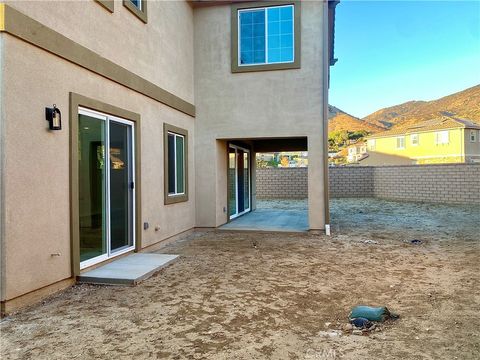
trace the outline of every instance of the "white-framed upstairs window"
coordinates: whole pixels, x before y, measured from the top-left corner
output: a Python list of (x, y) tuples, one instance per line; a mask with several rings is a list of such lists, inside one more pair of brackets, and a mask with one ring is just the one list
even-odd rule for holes
[(419, 134), (412, 134), (410, 135), (411, 145), (414, 146), (418, 146), (419, 144)]
[(435, 132), (435, 144), (438, 145), (444, 145), (449, 143), (449, 131), (447, 130), (443, 130), (445, 131), (441, 131)]
[(477, 131), (475, 130), (470, 130), (470, 142), (476, 142), (477, 140)]
[(396, 148), (399, 149), (405, 149), (405, 136), (400, 136), (396, 138)]
[(294, 32), (295, 26), (295, 5), (283, 5), (281, 6), (273, 6), (261, 8), (245, 9), (238, 10), (238, 66), (264, 65), (269, 64), (292, 63), (295, 61), (295, 36)]

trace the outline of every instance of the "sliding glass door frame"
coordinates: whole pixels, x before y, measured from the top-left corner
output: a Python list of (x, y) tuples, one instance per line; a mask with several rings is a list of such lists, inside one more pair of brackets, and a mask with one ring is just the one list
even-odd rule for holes
[[(105, 126), (105, 142), (104, 146), (105, 152), (104, 156), (105, 160), (105, 192), (106, 196), (105, 207), (105, 211), (106, 253), (80, 262), (80, 270), (81, 270), (106, 260), (120, 255), (135, 249), (136, 241), (136, 236), (135, 222), (136, 217), (135, 170), (135, 122), (103, 113), (83, 107), (78, 107), (78, 115), (83, 115), (103, 121)], [(110, 154), (110, 122), (113, 122), (129, 126), (129, 134), (127, 138), (128, 161), (130, 162), (130, 168), (128, 176), (128, 185), (133, 184), (128, 195), (129, 199), (128, 213), (128, 219), (130, 227), (129, 231), (131, 238), (131, 246), (127, 245), (117, 250), (112, 250), (111, 227), (111, 197), (110, 186), (111, 168), (110, 163), (111, 159)]]
[[(236, 210), (235, 214), (231, 215), (228, 212), (228, 219), (229, 221), (234, 219), (251, 211), (251, 173), (252, 175), (251, 166), (251, 154), (250, 150), (244, 147), (232, 144), (228, 144), (227, 154), (229, 154), (231, 149), (235, 149), (235, 204)], [(245, 154), (247, 154), (248, 164), (248, 197), (249, 199), (248, 204), (248, 208), (246, 208), (241, 212), (239, 212), (239, 193), (238, 188), (239, 190), (238, 179), (238, 161), (239, 151), (237, 150), (241, 150)], [(228, 193), (229, 189), (227, 189), (227, 199), (228, 197)], [(227, 205), (228, 211), (231, 208)], [(227, 176), (228, 178), (228, 171), (227, 169)], [(227, 178), (227, 185), (229, 182)]]

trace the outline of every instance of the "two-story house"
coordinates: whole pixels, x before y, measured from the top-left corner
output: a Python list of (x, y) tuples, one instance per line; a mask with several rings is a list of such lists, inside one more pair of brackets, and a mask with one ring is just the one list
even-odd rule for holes
[(415, 164), (456, 163), (473, 163), (480, 162), (480, 125), (469, 120), (446, 116), (442, 116), (413, 125), (378, 133), (367, 137), (367, 148), (368, 156), (361, 160), (361, 165), (382, 165)]
[(1, 296), (2, 312), (7, 312), (74, 283), (79, 274), (92, 267), (133, 251), (142, 251), (198, 227), (215, 228), (255, 208), (255, 152), (308, 151), (309, 228), (320, 231), (328, 226), (327, 151), (326, 131), (329, 66), (335, 62), (333, 55), (333, 24), (336, 1), (195, 1), (93, 0), (67, 2), (47, 1), (8, 1), (0, 5), (0, 184)]
[(367, 146), (365, 142), (364, 141), (360, 141), (358, 142), (347, 146), (347, 162), (350, 163), (355, 163), (362, 159), (366, 153), (367, 151)]

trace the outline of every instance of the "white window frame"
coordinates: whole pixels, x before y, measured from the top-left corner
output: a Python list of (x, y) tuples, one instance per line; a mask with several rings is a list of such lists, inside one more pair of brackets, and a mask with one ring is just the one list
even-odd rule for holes
[[(414, 146), (418, 146), (419, 144), (419, 134), (415, 133), (416, 134), (412, 134), (410, 135), (411, 145)], [(416, 142), (414, 142), (414, 139), (416, 139)]]
[[(439, 131), (435, 132), (435, 144), (438, 145), (445, 145), (449, 144), (449, 130), (442, 130), (444, 131)], [(446, 141), (445, 138), (445, 134), (446, 136)]]
[[(286, 4), (288, 5), (283, 5), (264, 7), (253, 8), (243, 9), (239, 9), (237, 13), (238, 20), (237, 21), (237, 31), (238, 37), (237, 42), (238, 50), (238, 66), (241, 67), (255, 66), (260, 65), (283, 64), (295, 63), (295, 6), (292, 4)], [(268, 62), (268, 9), (277, 8), (281, 8), (284, 7), (292, 7), (292, 30), (293, 40), (292, 45), (293, 57), (291, 61)], [(241, 64), (241, 27), (240, 14), (243, 12), (257, 11), (258, 10), (264, 10), (265, 12), (265, 62), (261, 63)]]
[(472, 143), (476, 142), (477, 138), (477, 130), (470, 130), (470, 136), (469, 138)]
[[(186, 185), (185, 180), (186, 182), (186, 177), (185, 170), (186, 166), (185, 155), (185, 136), (171, 131), (168, 131), (168, 135), (173, 135), (174, 137), (174, 167), (175, 177), (174, 175), (175, 181), (175, 192), (173, 193), (168, 192), (168, 196), (174, 196), (185, 195)], [(178, 180), (177, 167), (177, 140), (176, 142), (177, 137), (179, 137), (183, 139), (183, 143), (182, 147), (183, 153), (183, 170), (184, 168), (183, 175), (184, 179), (183, 180), (184, 187), (183, 192), (179, 192), (177, 191), (178, 183), (177, 185)], [(169, 174), (167, 174), (167, 179), (169, 178)], [(167, 154), (167, 158), (169, 158), (169, 154)]]
[[(400, 136), (396, 137), (396, 148), (399, 149), (405, 149), (405, 136)], [(403, 145), (399, 146), (399, 140), (402, 140)]]
[(367, 142), (367, 149), (373, 151), (375, 151), (376, 147), (376, 139), (368, 139)]

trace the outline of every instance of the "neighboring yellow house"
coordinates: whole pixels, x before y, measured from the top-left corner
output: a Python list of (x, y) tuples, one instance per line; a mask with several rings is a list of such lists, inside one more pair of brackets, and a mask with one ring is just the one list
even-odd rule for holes
[(445, 116), (439, 118), (428, 120), (412, 126), (382, 132), (367, 137), (367, 152), (368, 156), (361, 160), (361, 165), (388, 165), (411, 164), (454, 163), (480, 163), (480, 126), (468, 120)]

